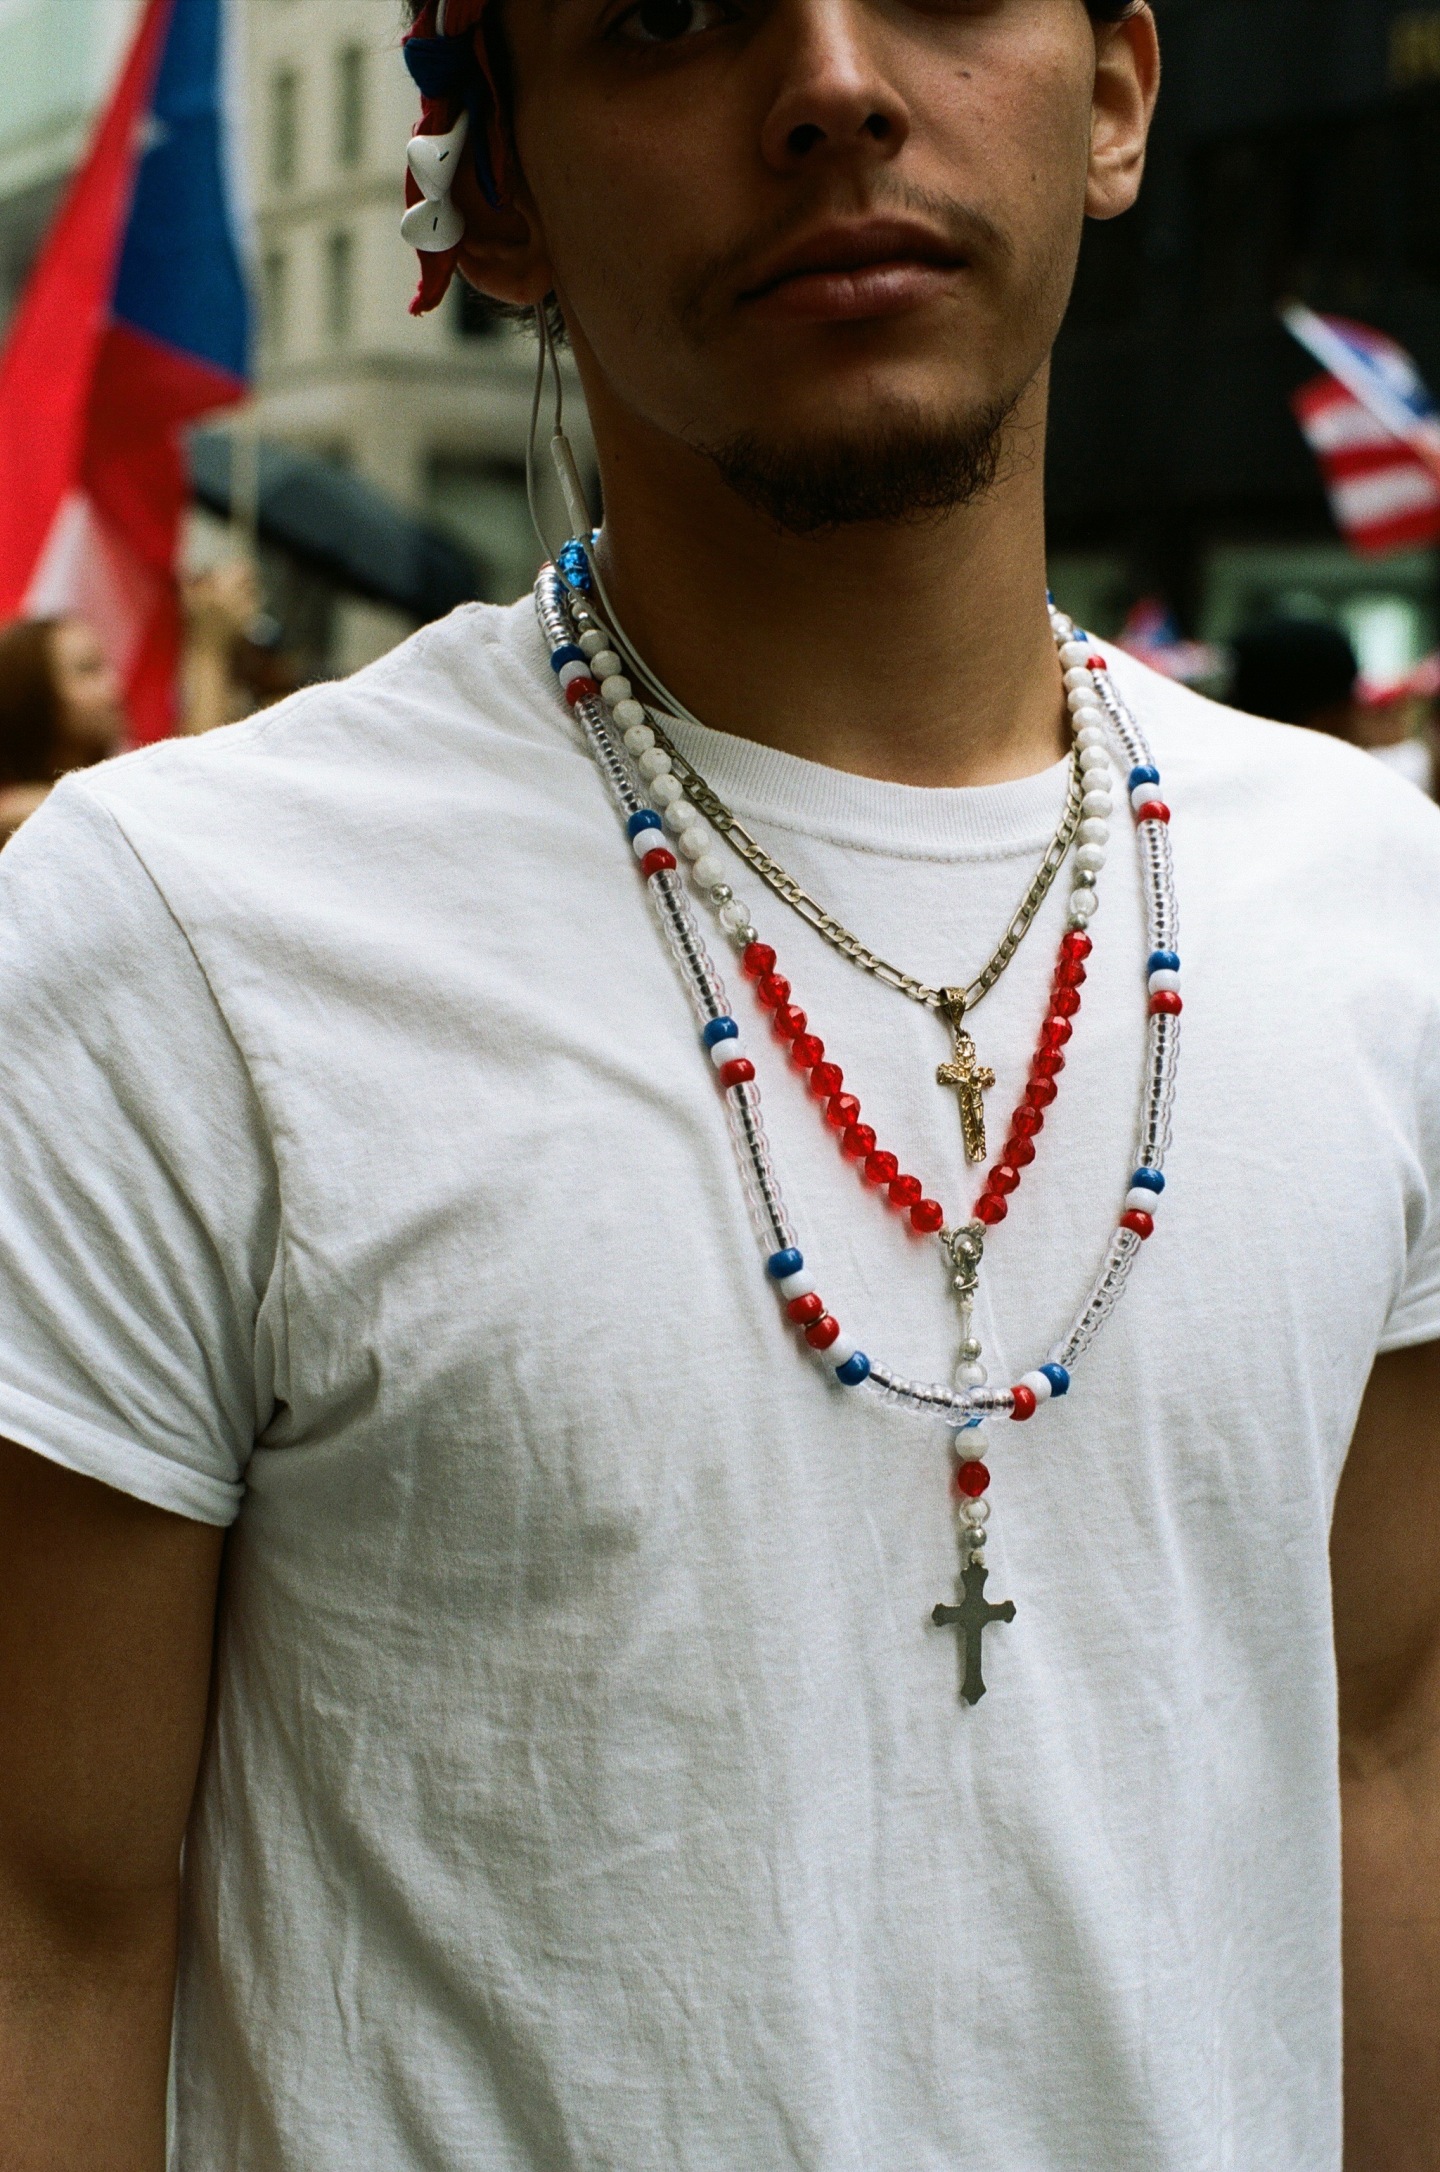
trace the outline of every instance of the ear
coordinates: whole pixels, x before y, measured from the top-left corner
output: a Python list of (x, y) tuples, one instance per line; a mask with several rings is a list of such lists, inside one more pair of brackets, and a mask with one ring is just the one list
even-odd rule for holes
[(532, 205), (518, 173), (511, 176), (512, 194), (498, 209), (487, 205), (471, 161), (465, 160), (451, 190), (451, 200), (466, 222), (457, 253), (457, 268), (470, 284), (494, 300), (515, 305), (533, 305), (541, 302), (554, 286), (554, 277)]
[(1092, 139), (1085, 212), (1097, 221), (1114, 218), (1129, 210), (1136, 201), (1143, 176), (1148, 136), (1159, 90), (1160, 56), (1154, 16), (1147, 4), (1116, 24), (1095, 23), (1097, 61), (1093, 100)]

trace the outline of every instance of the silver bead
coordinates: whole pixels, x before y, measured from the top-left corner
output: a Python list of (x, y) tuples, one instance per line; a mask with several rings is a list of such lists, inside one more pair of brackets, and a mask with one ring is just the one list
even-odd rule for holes
[(733, 889), (727, 884), (721, 883), (712, 887), (709, 894), (712, 903), (718, 906), (729, 903), (733, 898)]
[(969, 1338), (961, 1344), (959, 1354), (961, 1359), (966, 1362), (974, 1362), (982, 1356), (982, 1346), (979, 1341), (973, 1338)]
[(758, 932), (752, 924), (746, 923), (731, 931), (732, 939), (737, 949), (742, 951), (758, 940)]
[(1076, 889), (1085, 889), (1094, 890), (1097, 886), (1097, 880), (1096, 871), (1087, 867), (1077, 867), (1072, 872), (1072, 887)]

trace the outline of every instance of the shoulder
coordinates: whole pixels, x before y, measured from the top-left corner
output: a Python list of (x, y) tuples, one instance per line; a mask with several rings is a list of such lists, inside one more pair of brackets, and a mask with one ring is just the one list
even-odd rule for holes
[(1290, 884), (1305, 892), (1328, 886), (1333, 899), (1352, 883), (1365, 886), (1348, 897), (1351, 912), (1371, 916), (1386, 898), (1431, 899), (1440, 910), (1440, 807), (1372, 755), (1325, 734), (1247, 716), (1167, 680), (1122, 652), (1110, 658), (1115, 683), (1131, 706), (1154, 750), (1173, 817), (1172, 832), (1178, 857), (1207, 860), (1231, 880), (1261, 887)]

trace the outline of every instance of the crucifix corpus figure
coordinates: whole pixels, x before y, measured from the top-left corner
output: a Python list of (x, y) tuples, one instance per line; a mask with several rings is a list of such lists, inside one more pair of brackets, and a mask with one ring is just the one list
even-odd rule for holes
[(960, 1695), (966, 1703), (973, 1706), (987, 1693), (982, 1668), (982, 1640), (985, 1629), (996, 1621), (1012, 1622), (1017, 1614), (1014, 1601), (994, 1605), (984, 1599), (984, 1589), (988, 1574), (986, 1566), (973, 1562), (962, 1571), (963, 1600), (958, 1606), (936, 1605), (931, 1618), (937, 1627), (956, 1626), (963, 1633), (965, 1668)]
[(938, 1008), (953, 1034), (953, 1058), (937, 1070), (937, 1084), (955, 1089), (958, 1098), (967, 1158), (972, 1163), (984, 1161), (987, 1151), (983, 1093), (996, 1084), (994, 1071), (980, 1065), (975, 1045), (963, 1025), (966, 997), (964, 989), (953, 988), (944, 990)]

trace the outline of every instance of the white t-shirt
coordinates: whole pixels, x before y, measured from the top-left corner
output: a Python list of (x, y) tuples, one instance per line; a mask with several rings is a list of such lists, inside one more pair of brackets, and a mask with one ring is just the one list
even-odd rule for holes
[[(1155, 748), (1173, 810), (1187, 1004), (1170, 1188), (1121, 1306), (1059, 1401), (1026, 1426), (992, 1425), (991, 1597), (1019, 1609), (986, 1637), (987, 1698), (959, 1704), (956, 1636), (929, 1623), (956, 1584), (945, 1431), (836, 1386), (784, 1321), (753, 1236), (713, 1074), (618, 821), (555, 689), (529, 606), (464, 609), (369, 670), (204, 741), (161, 745), (64, 785), (0, 860), (0, 1432), (135, 1495), (231, 1531), (215, 1711), (189, 1847), (177, 2042), (178, 2164), (200, 2172), (1335, 2172), (1339, 2165), (1338, 1811), (1327, 1536), (1337, 1476), (1375, 1352), (1440, 1336), (1440, 813), (1372, 760), (1329, 739), (1237, 717), (1116, 659)], [(868, 942), (932, 983), (967, 979), (991, 951), (1060, 815), (1064, 769), (984, 791), (923, 791), (830, 772), (737, 740), (686, 729), (687, 751), (783, 861)], [(1133, 854), (1117, 822), (1083, 1008), (1038, 1157), (987, 1253), (979, 1329), (997, 1381), (1037, 1365), (1075, 1312), (1102, 1255), (1133, 1168), (1146, 948)], [(766, 1034), (727, 953), (735, 1011), (752, 1031), (776, 1163), (822, 1294), (867, 1350), (913, 1377), (946, 1377), (957, 1334), (943, 1257), (865, 1189)], [(735, 882), (877, 1132), (958, 1218), (974, 1198), (937, 1020), (864, 978), (740, 872)], [(1021, 1092), (1064, 914), (1059, 891), (974, 1023), (997, 1129)]]

